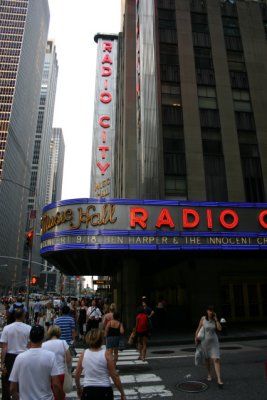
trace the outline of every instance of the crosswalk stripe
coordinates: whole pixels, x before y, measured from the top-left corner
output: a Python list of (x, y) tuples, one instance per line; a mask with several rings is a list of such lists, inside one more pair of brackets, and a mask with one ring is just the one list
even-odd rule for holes
[[(123, 373), (123, 367), (128, 366), (135, 366), (140, 367), (147, 365), (149, 361), (144, 361), (138, 360), (139, 354), (136, 349), (127, 349), (119, 352), (119, 358), (117, 363), (117, 367), (121, 367), (120, 372), (120, 378), (122, 382), (127, 399), (129, 400), (152, 399), (156, 397), (167, 398), (173, 397), (173, 393), (162, 384), (162, 380), (158, 375), (151, 373), (142, 373), (127, 374)], [(65, 395), (66, 400), (77, 400), (77, 394), (75, 388), (75, 381), (73, 376), (73, 391)], [(73, 358), (72, 365), (74, 369), (73, 374), (74, 375), (80, 354), (84, 351), (84, 348), (76, 348), (77, 355)], [(114, 400), (120, 400), (120, 394), (111, 380), (114, 391)], [(84, 373), (81, 374), (81, 386), (83, 383)], [(0, 397), (2, 392), (1, 387), (1, 380), (0, 383)]]
[[(139, 354), (136, 349), (130, 349), (119, 352), (119, 358), (117, 363), (117, 367), (121, 367), (120, 374), (120, 378), (123, 385), (127, 400), (152, 399), (156, 397), (169, 398), (173, 397), (173, 393), (162, 384), (162, 380), (157, 374), (146, 373), (124, 374), (123, 369), (124, 366), (129, 366), (136, 365), (141, 367), (149, 363), (145, 361), (138, 360)], [(66, 394), (66, 400), (71, 400), (76, 399), (76, 391)], [(114, 400), (119, 400), (121, 397), (118, 391), (111, 380), (114, 390)], [(78, 354), (73, 360), (73, 366), (77, 366)], [(83, 349), (76, 349), (77, 353), (82, 353)], [(81, 383), (82, 385), (82, 378)]]

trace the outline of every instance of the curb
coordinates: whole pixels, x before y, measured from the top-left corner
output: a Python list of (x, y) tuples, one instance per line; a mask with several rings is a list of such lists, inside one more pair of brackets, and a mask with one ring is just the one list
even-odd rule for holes
[[(194, 345), (194, 341), (192, 340), (193, 336), (189, 339), (186, 338), (168, 339), (161, 338), (163, 339), (152, 339), (148, 341), (148, 346), (151, 347), (171, 346), (180, 345)], [(227, 342), (239, 341), (243, 341), (262, 340), (267, 339), (267, 335), (266, 333), (260, 333), (262, 334), (248, 335), (225, 336), (220, 336), (219, 339), (220, 343)]]

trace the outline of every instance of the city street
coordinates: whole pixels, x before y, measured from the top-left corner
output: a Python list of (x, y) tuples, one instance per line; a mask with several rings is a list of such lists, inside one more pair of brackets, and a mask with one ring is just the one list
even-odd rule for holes
[[(176, 386), (182, 382), (195, 381), (207, 383), (205, 366), (195, 367), (194, 362), (194, 347), (190, 345), (165, 347), (150, 347), (147, 356), (147, 361), (143, 362), (138, 360), (138, 354), (135, 348), (125, 350), (119, 353), (118, 367), (128, 400), (141, 399), (172, 399), (189, 400), (193, 399), (206, 400), (266, 400), (267, 386), (267, 380), (265, 374), (265, 361), (267, 361), (267, 345), (265, 340), (252, 341), (222, 343), (222, 377), (224, 381), (224, 387), (221, 391), (217, 386), (214, 379), (205, 391), (197, 393), (189, 393), (179, 390)], [(66, 395), (66, 399), (71, 400), (77, 399), (76, 390)], [(77, 348), (78, 356), (72, 361), (75, 368), (79, 354), (83, 349)], [(115, 400), (120, 400), (119, 394), (114, 387)]]
[[(138, 355), (135, 349), (127, 350), (120, 352), (118, 367), (128, 400), (139, 399), (172, 399), (189, 400), (193, 399), (206, 400), (265, 400), (267, 391), (267, 380), (265, 374), (264, 364), (267, 359), (267, 345), (265, 340), (258, 341), (236, 342), (223, 343), (221, 346), (222, 352), (222, 375), (224, 382), (224, 389), (218, 389), (215, 379), (209, 386), (207, 390), (197, 393), (189, 393), (183, 392), (176, 388), (177, 384), (188, 381), (198, 381), (206, 383), (206, 370), (204, 366), (196, 367), (194, 364), (194, 347), (186, 345), (182, 346), (161, 347), (151, 347), (148, 352), (146, 362), (142, 362), (137, 360)], [(73, 400), (77, 398), (74, 391), (65, 398)], [(119, 393), (114, 388), (115, 398), (116, 400), (120, 399)]]

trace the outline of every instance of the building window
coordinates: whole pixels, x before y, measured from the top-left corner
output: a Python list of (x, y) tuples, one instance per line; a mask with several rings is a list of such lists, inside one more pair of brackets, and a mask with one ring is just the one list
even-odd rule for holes
[(166, 29), (160, 28), (159, 31), (159, 39), (161, 43), (173, 43), (173, 44), (177, 43), (177, 33), (176, 29)]
[(180, 86), (164, 85), (162, 85), (161, 90), (161, 101), (163, 105), (170, 105), (176, 107), (181, 107), (181, 101)]
[(187, 198), (187, 188), (186, 179), (173, 176), (169, 176), (165, 175), (165, 196), (168, 200), (168, 198), (173, 198), (181, 200), (186, 200)]
[(245, 112), (237, 111), (236, 110), (235, 115), (237, 130), (241, 130), (246, 131), (246, 130), (250, 131), (255, 130), (255, 125), (253, 113), (249, 112)]
[(203, 152), (205, 173), (205, 177), (207, 198), (208, 201), (228, 201), (227, 185), (226, 180), (225, 167), (221, 140), (217, 140), (214, 134), (213, 140), (203, 140)]
[(240, 152), (242, 164), (243, 175), (246, 197), (246, 201), (251, 202), (265, 202), (264, 186), (263, 182), (261, 164), (257, 144), (240, 143)]
[(210, 128), (214, 129), (216, 128), (220, 128), (220, 121), (219, 114), (218, 110), (204, 109), (200, 109), (200, 115), (201, 127), (204, 128)]
[(232, 92), (233, 94), (234, 110), (237, 111), (251, 112), (252, 111), (252, 107), (251, 105), (249, 92), (244, 90), (238, 90), (236, 89)]
[(183, 125), (183, 120), (182, 111), (180, 107), (173, 106), (169, 106), (163, 105), (162, 108), (162, 119), (163, 125)]
[(206, 109), (217, 109), (217, 107), (216, 92), (215, 87), (203, 86), (198, 86), (198, 94), (199, 108)]

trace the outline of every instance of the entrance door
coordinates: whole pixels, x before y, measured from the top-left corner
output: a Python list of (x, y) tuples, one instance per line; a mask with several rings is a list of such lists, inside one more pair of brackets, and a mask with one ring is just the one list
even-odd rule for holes
[(226, 318), (236, 321), (264, 320), (267, 316), (267, 282), (262, 282), (262, 278), (257, 280), (254, 278), (250, 280), (249, 278), (244, 281), (240, 281), (240, 277), (238, 278), (229, 278), (229, 280), (226, 284), (226, 278), (223, 279), (224, 283), (222, 283), (221, 288), (222, 310), (222, 315)]

